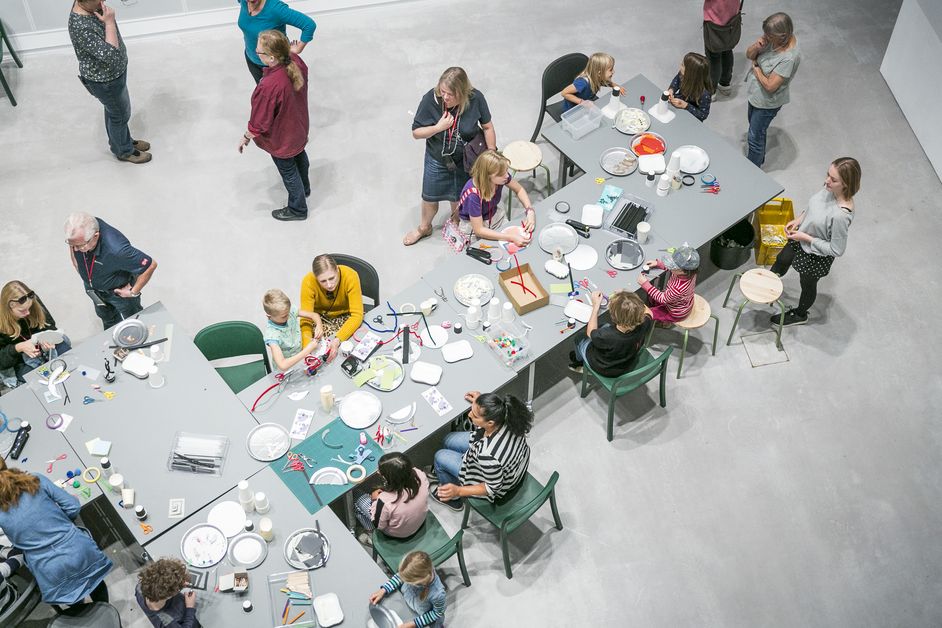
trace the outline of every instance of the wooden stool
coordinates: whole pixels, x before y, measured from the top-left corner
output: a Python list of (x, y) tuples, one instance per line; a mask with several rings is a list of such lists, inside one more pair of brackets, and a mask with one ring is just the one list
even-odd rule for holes
[[(549, 169), (543, 162), (541, 149), (534, 143), (524, 140), (512, 141), (501, 150), (502, 155), (510, 161), (511, 176), (517, 172), (530, 172), (535, 176), (536, 168), (543, 168), (547, 177), (548, 196), (553, 193)], [(511, 209), (512, 194), (508, 193), (507, 198), (507, 207), (506, 212), (509, 220)]]
[(779, 324), (777, 329), (776, 342), (777, 349), (782, 350), (781, 337), (785, 312), (784, 304), (779, 300), (784, 288), (781, 278), (769, 270), (763, 268), (749, 269), (744, 273), (736, 273), (732, 279), (723, 304), (725, 309), (736, 279), (740, 278), (739, 287), (745, 299), (739, 307), (726, 344), (730, 345), (743, 309), (747, 302), (762, 304), (775, 304), (779, 306), (780, 310)]
[(681, 376), (683, 363), (690, 330), (702, 328), (710, 319), (714, 319), (714, 332), (712, 346), (712, 355), (715, 355), (719, 321), (718, 317), (712, 314), (710, 304), (702, 297), (695, 294), (693, 308), (690, 313), (684, 320), (676, 322), (675, 325), (684, 330), (684, 336), (677, 375), (678, 380)]

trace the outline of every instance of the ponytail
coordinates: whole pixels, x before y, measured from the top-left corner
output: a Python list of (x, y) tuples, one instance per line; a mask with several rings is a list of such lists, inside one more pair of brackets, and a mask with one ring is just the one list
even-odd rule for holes
[(481, 409), (485, 419), (496, 423), (499, 428), (506, 425), (508, 430), (515, 436), (524, 436), (530, 431), (533, 421), (533, 415), (524, 402), (518, 398), (509, 394), (502, 397), (493, 393), (483, 393), (476, 400), (477, 405)]
[(299, 91), (304, 85), (304, 79), (300, 70), (291, 58), (291, 52), (290, 43), (284, 33), (276, 30), (267, 30), (259, 34), (258, 39), (259, 45), (269, 54), (278, 60), (279, 64), (284, 66), (287, 74), (293, 85), (294, 91)]
[(304, 84), (304, 79), (299, 68), (289, 57), (285, 65), (284, 63), (286, 72), (292, 83), (295, 92), (300, 91)]

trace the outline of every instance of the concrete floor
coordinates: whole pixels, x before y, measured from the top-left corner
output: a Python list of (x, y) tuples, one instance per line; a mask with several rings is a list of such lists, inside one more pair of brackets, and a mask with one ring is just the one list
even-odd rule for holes
[[(753, 369), (739, 341), (710, 357), (708, 346), (692, 339), (684, 380), (669, 379), (668, 409), (658, 408), (654, 387), (619, 401), (615, 442), (604, 441), (605, 396), (578, 397), (575, 380), (565, 369), (565, 346), (541, 363), (531, 470), (540, 479), (559, 469), (558, 495), (566, 530), (553, 531), (549, 512), (541, 512), (514, 535), (515, 578), (504, 580), (495, 534), (479, 524), (465, 537), (473, 587), (458, 587), (455, 565), (448, 565), (449, 626), (828, 626), (937, 626), (942, 624), (942, 548), (937, 541), (941, 510), (939, 407), (942, 403), (935, 315), (942, 307), (937, 270), (940, 184), (878, 71), (900, 2), (796, 0), (783, 7), (794, 16), (804, 59), (791, 98), (772, 127), (767, 168), (799, 206), (821, 186), (829, 160), (845, 154), (859, 158), (864, 175), (848, 249), (824, 281), (809, 325), (785, 330), (786, 363)], [(546, 62), (571, 49), (610, 51), (617, 59), (616, 78), (641, 72), (666, 86), (684, 52), (701, 48), (699, 3), (525, 1), (475, 3), (441, 0), (406, 3), (319, 16), (317, 38), (304, 54), (311, 68), (312, 217), (305, 223), (275, 224), (268, 211), (284, 204), (281, 183), (267, 155), (254, 148), (237, 155), (252, 89), (235, 27), (129, 41), (133, 133), (153, 142), (154, 161), (146, 167), (117, 163), (107, 151), (98, 107), (75, 80), (76, 64), (70, 50), (27, 56), (22, 71), (3, 65), (21, 104), (13, 110), (0, 101), (0, 189), (3, 280), (22, 278), (41, 294), (64, 329), (79, 341), (99, 327), (62, 244), (62, 221), (71, 210), (88, 210), (108, 219), (160, 263), (144, 301), (162, 300), (190, 333), (224, 318), (261, 321), (260, 296), (272, 286), (294, 293), (313, 256), (326, 250), (361, 254), (379, 267), (383, 294), (391, 295), (450, 254), (436, 237), (408, 250), (398, 242), (417, 216), (423, 146), (409, 135), (412, 110), (446, 65), (461, 64), (490, 101), (500, 145), (530, 135), (539, 104), (539, 78)], [(737, 77), (735, 95), (716, 104), (707, 124), (736, 144), (744, 143), (746, 97)], [(699, 290), (719, 313), (725, 336), (734, 311), (719, 309), (731, 273), (705, 271)], [(133, 582), (125, 568), (113, 575), (113, 595), (128, 625), (144, 626), (127, 595)], [(759, 34), (760, 20), (783, 4), (759, 0), (746, 5), (743, 47)], [(743, 316), (742, 332), (766, 330), (769, 311), (752, 309)], [(788, 302), (797, 300), (797, 276), (785, 279)], [(679, 340), (671, 331), (657, 331), (656, 345)], [(438, 513), (452, 530), (459, 525), (457, 515)], [(739, 54), (735, 77), (746, 70)]]

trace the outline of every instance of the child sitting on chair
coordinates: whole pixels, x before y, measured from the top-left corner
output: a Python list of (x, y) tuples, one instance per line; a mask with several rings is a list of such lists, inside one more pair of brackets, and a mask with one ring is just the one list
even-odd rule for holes
[(427, 476), (422, 470), (415, 468), (409, 458), (401, 452), (388, 452), (379, 459), (378, 471), (383, 481), (382, 486), (360, 496), (355, 503), (357, 518), (368, 533), (376, 529), (391, 537), (405, 538), (415, 534), (425, 521), (428, 505), (429, 483)]
[(620, 90), (623, 89), (612, 81), (614, 72), (615, 60), (611, 55), (601, 52), (596, 52), (590, 57), (584, 70), (574, 79), (573, 83), (564, 88), (561, 93), (563, 100), (563, 113), (584, 102), (588, 103), (597, 99), (597, 92), (604, 86), (609, 86)]
[(645, 269), (656, 268), (670, 271), (670, 276), (663, 292), (653, 286), (644, 271), (639, 275), (638, 282), (648, 293), (653, 319), (659, 323), (670, 324), (683, 320), (689, 315), (693, 307), (697, 273), (700, 261), (698, 252), (685, 243), (671, 254), (660, 259), (646, 262)]
[(187, 585), (187, 567), (181, 560), (170, 558), (162, 558), (147, 565), (141, 570), (135, 592), (135, 598), (154, 628), (202, 628), (196, 616), (196, 594), (192, 590), (182, 593), (182, 589)]
[(274, 363), (279, 370), (286, 371), (294, 366), (316, 350), (320, 343), (320, 339), (313, 339), (302, 348), (301, 343), (301, 330), (299, 317), (315, 320), (315, 314), (292, 308), (290, 300), (284, 292), (278, 289), (273, 289), (266, 292), (263, 299), (263, 308), (268, 319), (263, 335), (265, 343), (269, 350)]
[(412, 611), (418, 614), (412, 621), (401, 624), (399, 628), (411, 628), (422, 627), (443, 628), (446, 603), (446, 594), (444, 586), (434, 569), (430, 556), (425, 551), (414, 551), (405, 555), (400, 564), (398, 572), (368, 599), (372, 605), (379, 603), (385, 595), (390, 594), (399, 589), (406, 603)]
[(635, 365), (646, 338), (653, 324), (650, 311), (643, 303), (638, 295), (624, 290), (617, 290), (609, 300), (608, 308), (612, 323), (598, 327), (598, 317), (602, 300), (602, 293), (598, 291), (591, 293), (592, 303), (592, 312), (586, 327), (586, 335), (576, 340), (576, 350), (570, 353), (570, 369), (581, 374), (584, 363), (588, 363), (593, 372), (605, 377), (617, 377), (631, 371)]

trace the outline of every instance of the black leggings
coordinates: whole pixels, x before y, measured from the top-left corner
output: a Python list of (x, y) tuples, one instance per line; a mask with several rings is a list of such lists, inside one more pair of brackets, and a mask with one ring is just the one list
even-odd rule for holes
[[(802, 316), (806, 315), (816, 299), (817, 293), (817, 284), (820, 278), (807, 274), (799, 272), (801, 292), (799, 299), (798, 305), (795, 309), (796, 313)], [(780, 276), (784, 276), (792, 264), (794, 257), (794, 249), (790, 246), (786, 246), (778, 255), (770, 271)]]
[[(109, 603), (109, 596), (105, 580), (104, 579), (90, 592), (90, 597), (93, 603), (98, 602)], [(81, 612), (86, 605), (83, 601), (80, 601), (63, 609), (58, 605), (52, 605), (57, 613), (68, 616), (73, 616)]]
[(259, 83), (263, 75), (263, 71), (265, 68), (265, 66), (260, 66), (254, 63), (246, 53), (245, 57), (248, 68), (256, 84)]
[(721, 84), (725, 87), (730, 86), (732, 76), (734, 57), (732, 49), (724, 51), (718, 52), (705, 51), (709, 62), (711, 79), (714, 88)]

